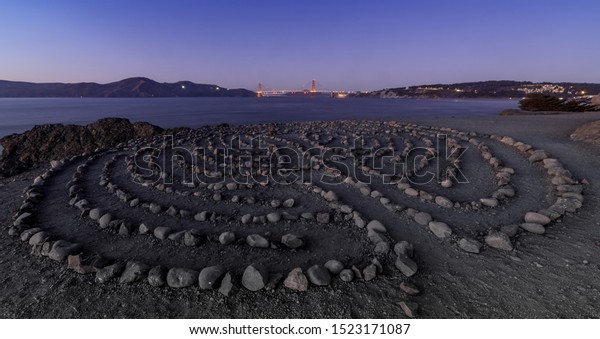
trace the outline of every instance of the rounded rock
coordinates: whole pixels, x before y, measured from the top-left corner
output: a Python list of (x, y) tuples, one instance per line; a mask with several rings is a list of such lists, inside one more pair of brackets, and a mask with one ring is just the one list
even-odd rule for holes
[(431, 215), (425, 212), (419, 212), (414, 216), (414, 220), (419, 224), (423, 226), (427, 226), (433, 219), (432, 219)]
[(196, 284), (198, 280), (199, 273), (193, 269), (183, 268), (173, 268), (168, 271), (167, 276), (167, 283), (169, 287), (176, 288), (182, 288), (189, 287)]
[(439, 238), (444, 238), (448, 237), (453, 233), (452, 230), (446, 223), (437, 221), (432, 221), (430, 222), (429, 223), (429, 228), (434, 235)]
[(234, 233), (230, 231), (228, 231), (221, 233), (219, 236), (219, 242), (223, 245), (227, 245), (235, 241), (235, 235)]
[(301, 268), (296, 268), (291, 271), (283, 282), (284, 286), (290, 289), (303, 292), (303, 291), (307, 291), (308, 287), (308, 280), (305, 274), (303, 273)]
[(269, 241), (260, 235), (256, 234), (252, 234), (247, 236), (246, 241), (249, 246), (259, 248), (268, 248), (269, 246)]
[(538, 234), (544, 234), (545, 232), (545, 228), (543, 225), (535, 223), (523, 223), (519, 226), (523, 229), (531, 233)]
[(247, 289), (251, 291), (257, 291), (263, 289), (267, 283), (269, 274), (265, 267), (259, 264), (252, 264), (247, 267), (244, 272), (242, 278), (242, 285)]
[(351, 282), (354, 278), (354, 272), (350, 269), (343, 269), (339, 274), (340, 279), (345, 282)]
[(327, 261), (324, 265), (324, 266), (331, 274), (336, 275), (340, 274), (340, 273), (344, 268), (344, 266), (340, 261), (334, 259)]
[(525, 215), (524, 219), (526, 223), (533, 223), (543, 225), (549, 224), (552, 220), (547, 216), (539, 213), (533, 212), (527, 212)]
[(219, 265), (207, 267), (202, 269), (199, 275), (198, 279), (199, 283), (199, 287), (204, 290), (213, 289), (215, 288), (219, 281), (227, 271), (223, 267)]
[(306, 274), (310, 282), (315, 285), (320, 286), (328, 286), (331, 282), (331, 276), (328, 270), (322, 266), (318, 265), (314, 265), (307, 270)]
[(281, 243), (292, 249), (298, 248), (304, 245), (304, 240), (299, 236), (292, 234), (284, 234), (281, 239)]
[(488, 246), (498, 249), (508, 251), (514, 250), (509, 237), (506, 233), (490, 230), (489, 234), (486, 236), (485, 241)]
[(366, 225), (367, 230), (381, 232), (387, 232), (387, 230), (385, 226), (380, 222), (377, 220), (372, 220)]

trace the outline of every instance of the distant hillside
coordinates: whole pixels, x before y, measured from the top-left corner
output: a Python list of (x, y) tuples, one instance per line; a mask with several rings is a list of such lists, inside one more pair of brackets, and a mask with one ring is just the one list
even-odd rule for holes
[(106, 84), (88, 83), (38, 83), (20, 82), (0, 80), (0, 97), (115, 97), (247, 97), (256, 96), (256, 93), (245, 89), (227, 89), (219, 86), (206, 84), (198, 84), (187, 81), (182, 81), (174, 83), (159, 83), (147, 78), (137, 77)]
[(485, 81), (481, 82), (474, 82), (450, 84), (436, 84), (405, 87), (384, 89), (365, 93), (355, 94), (355, 96), (359, 96), (389, 98), (400, 98), (404, 97), (415, 98), (520, 98), (532, 93), (537, 93), (559, 97), (568, 98), (591, 95), (595, 95), (600, 93), (600, 84), (584, 83), (551, 83), (549, 82), (539, 83), (512, 81)]

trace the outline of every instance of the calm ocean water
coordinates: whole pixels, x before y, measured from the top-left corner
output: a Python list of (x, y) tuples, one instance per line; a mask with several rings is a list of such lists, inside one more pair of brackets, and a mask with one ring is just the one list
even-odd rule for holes
[(374, 99), (358, 98), (336, 99), (325, 97), (312, 97), (299, 96), (295, 97), (249, 98), (17, 98), (0, 98), (0, 137), (25, 131), (37, 124), (59, 123), (68, 124), (87, 124), (104, 117), (123, 117), (135, 121), (145, 121), (163, 127), (195, 127), (225, 123), (235, 124), (321, 120), (352, 119), (400, 119), (404, 117), (424, 116), (429, 117), (459, 115), (494, 115), (507, 108), (517, 108), (518, 101), (503, 100), (438, 100), (416, 99)]

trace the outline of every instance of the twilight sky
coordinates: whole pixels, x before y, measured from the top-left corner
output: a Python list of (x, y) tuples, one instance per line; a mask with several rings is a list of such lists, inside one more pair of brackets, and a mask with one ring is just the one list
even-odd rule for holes
[(231, 88), (243, 87), (255, 90), (259, 81), (269, 88), (294, 89), (307, 85), (313, 78), (326, 89), (365, 90), (421, 84), (505, 79), (516, 80), (549, 81), (600, 82), (600, 19), (600, 0), (559, 1), (489, 0), (467, 1), (353, 1), (283, 1), (176, 0), (170, 1), (92, 0), (70, 1), (0, 0), (0, 79), (40, 82), (110, 82), (133, 76), (145, 76), (161, 82), (188, 80), (200, 83), (212, 83)]

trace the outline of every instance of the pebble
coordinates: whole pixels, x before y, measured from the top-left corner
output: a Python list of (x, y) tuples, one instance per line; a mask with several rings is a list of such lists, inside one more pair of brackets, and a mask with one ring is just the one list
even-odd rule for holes
[(100, 269), (106, 265), (108, 261), (97, 255), (90, 255), (79, 254), (75, 255), (69, 255), (67, 258), (67, 268), (72, 270), (80, 274), (96, 273)]
[(366, 226), (366, 222), (359, 216), (358, 216), (353, 217), (355, 225), (359, 228), (364, 228)]
[(324, 265), (324, 266), (331, 274), (336, 275), (340, 274), (340, 273), (344, 268), (344, 266), (340, 261), (334, 259), (327, 261)]
[(178, 231), (172, 233), (167, 237), (168, 239), (177, 243), (182, 243), (183, 241), (183, 236), (184, 236), (186, 231)]
[(96, 221), (100, 219), (104, 214), (104, 212), (99, 208), (94, 208), (89, 211), (89, 216), (91, 219)]
[(354, 278), (354, 272), (350, 269), (343, 269), (339, 274), (340, 279), (345, 282), (351, 282)]
[(474, 254), (480, 253), (481, 245), (482, 247), (481, 243), (475, 240), (464, 238), (463, 238), (459, 240), (458, 244), (461, 249), (467, 252), (472, 253), (476, 253)]
[(284, 234), (281, 239), (281, 243), (288, 247), (293, 249), (298, 248), (304, 245), (304, 241), (302, 237), (292, 234)]
[(497, 191), (503, 195), (507, 197), (513, 197), (515, 196), (515, 192), (514, 188), (510, 187), (506, 186), (508, 187), (503, 187), (498, 189)]
[(247, 267), (244, 272), (242, 278), (242, 285), (247, 289), (251, 291), (257, 291), (264, 288), (267, 283), (268, 279), (268, 272), (265, 267), (259, 264), (252, 264)]
[(198, 279), (199, 283), (199, 287), (204, 290), (213, 289), (215, 288), (219, 281), (227, 271), (220, 265), (213, 266), (207, 267), (201, 270)]
[[(362, 273), (360, 269), (358, 269), (354, 264), (351, 268), (352, 273), (353, 271), (354, 277), (354, 278), (359, 279), (363, 279)], [(341, 275), (344, 271), (343, 271), (339, 274)]]
[(513, 237), (517, 234), (519, 227), (520, 226), (516, 224), (512, 224), (510, 225), (506, 225), (501, 227), (500, 231), (504, 233), (509, 237)]
[(241, 220), (242, 224), (247, 224), (251, 222), (252, 220), (252, 215), (250, 214), (246, 214), (242, 216)]
[(151, 286), (158, 287), (164, 286), (166, 283), (166, 278), (167, 272), (166, 268), (165, 268), (161, 266), (155, 266), (148, 272), (148, 276), (147, 278), (148, 282)]
[(265, 216), (254, 216), (252, 220), (253, 223), (262, 224), (263, 224), (267, 222), (267, 220)]
[(373, 220), (369, 222), (366, 227), (368, 231), (386, 232), (387, 230), (385, 226), (380, 222), (377, 220)]
[(447, 180), (443, 180), (440, 184), (443, 188), (449, 188), (453, 186), (453, 182), (449, 179), (445, 179)]
[(50, 251), (48, 254), (49, 258), (60, 262), (65, 261), (68, 256), (72, 254), (78, 254), (81, 250), (81, 245), (68, 242), (64, 240), (59, 240), (54, 242)]
[(260, 235), (256, 234), (252, 234), (247, 236), (246, 241), (249, 246), (259, 248), (268, 248), (269, 246), (269, 241)]
[(538, 234), (544, 234), (545, 232), (545, 228), (543, 225), (535, 223), (523, 223), (519, 226), (523, 229), (531, 233)]
[(514, 250), (509, 237), (506, 233), (490, 230), (489, 234), (486, 236), (485, 241), (488, 246), (498, 249), (508, 251)]
[(388, 242), (386, 241), (381, 241), (377, 243), (374, 249), (374, 252), (379, 255), (383, 255), (387, 254), (390, 250), (390, 246)]
[(373, 264), (369, 264), (363, 271), (363, 276), (365, 281), (369, 281), (374, 279), (376, 277), (377, 273), (377, 267)]
[(178, 214), (178, 210), (174, 206), (170, 206), (167, 210), (166, 213), (171, 216), (177, 216)]
[(480, 201), (482, 205), (489, 207), (497, 207), (499, 203), (497, 199), (495, 198), (482, 198), (478, 200)]
[(431, 215), (425, 212), (419, 212), (414, 216), (414, 220), (419, 224), (423, 226), (427, 226), (432, 220), (432, 219)]
[(159, 205), (155, 203), (151, 203), (149, 206), (149, 209), (151, 213), (157, 214), (161, 213), (162, 209), (163, 208)]
[(198, 280), (199, 273), (193, 269), (183, 268), (171, 268), (167, 274), (167, 283), (169, 287), (176, 288), (183, 288), (192, 286), (196, 284)]
[(98, 270), (96, 274), (96, 281), (97, 281), (102, 284), (107, 282), (111, 280), (121, 273), (124, 269), (124, 265), (121, 263), (114, 263), (116, 264), (109, 265), (105, 267)]
[(235, 236), (234, 232), (228, 231), (224, 232), (219, 235), (219, 242), (223, 245), (227, 245), (235, 241)]
[(318, 223), (327, 224), (330, 222), (330, 214), (326, 212), (322, 212), (324, 213), (317, 213), (316, 218), (316, 219)]
[(402, 290), (409, 295), (416, 295), (420, 293), (420, 289), (415, 285), (409, 282), (405, 282), (405, 281), (400, 284), (400, 289)]
[(162, 226), (161, 226), (154, 229), (153, 233), (156, 238), (160, 240), (164, 240), (168, 238), (169, 235), (172, 231), (170, 227)]
[(138, 228), (138, 233), (142, 235), (144, 235), (150, 233), (151, 229), (150, 226), (149, 226), (144, 223), (142, 223)]
[(534, 223), (542, 225), (550, 224), (551, 220), (548, 216), (539, 213), (533, 212), (528, 212), (525, 214), (524, 221), (527, 223)]
[(283, 203), (283, 207), (288, 208), (292, 208), (294, 206), (295, 202), (296, 201), (292, 198), (290, 198), (286, 200)]
[(44, 231), (41, 231), (34, 234), (34, 235), (30, 237), (28, 243), (33, 246), (36, 245), (40, 245), (49, 240), (50, 238), (50, 234)]
[(131, 200), (129, 205), (133, 208), (133, 207), (137, 207), (140, 203), (140, 199), (138, 198), (134, 198), (136, 199)]
[(287, 276), (283, 283), (285, 287), (294, 290), (304, 292), (302, 291), (307, 291), (308, 287), (308, 280), (305, 274), (303, 273), (301, 268), (294, 268)]
[(272, 203), (270, 203), (273, 208), (279, 208), (282, 204), (281, 200), (277, 199), (275, 199), (270, 202)]
[(194, 230), (187, 230), (189, 231), (184, 231), (183, 238), (183, 243), (185, 246), (194, 247), (200, 245), (201, 241), (201, 238), (196, 234)]
[(528, 159), (530, 163), (541, 161), (549, 157), (550, 156), (546, 151), (542, 150), (534, 150)]
[(414, 197), (420, 196), (419, 195), (419, 191), (413, 188), (408, 188), (404, 190), (404, 193), (409, 196)]
[(323, 198), (329, 202), (337, 201), (338, 199), (338, 197), (336, 193), (332, 191), (327, 191), (323, 196)]
[(119, 282), (122, 284), (125, 283), (130, 283), (141, 280), (146, 278), (149, 267), (145, 264), (135, 261), (129, 261), (126, 265), (125, 269), (121, 275)]
[(340, 212), (344, 213), (345, 214), (351, 214), (353, 212), (353, 208), (350, 206), (345, 204), (340, 206)]
[(310, 212), (304, 212), (300, 215), (302, 219), (310, 220), (315, 219), (315, 217), (314, 213)]
[(23, 231), (20, 235), (20, 239), (24, 242), (29, 241), (30, 238), (35, 234), (42, 231), (42, 229), (40, 228), (30, 228), (32, 229), (27, 229)]
[(405, 276), (410, 277), (417, 273), (418, 268), (417, 264), (411, 259), (408, 257), (404, 255), (399, 255), (395, 263), (395, 267), (399, 270), (400, 270)]
[(394, 247), (394, 251), (397, 256), (401, 256), (402, 255), (412, 258), (414, 254), (414, 246), (408, 242), (406, 241), (399, 241)]
[(222, 280), (218, 291), (223, 295), (227, 297), (228, 297), (233, 294), (234, 288), (234, 286), (232, 282), (232, 277), (231, 273), (227, 272), (224, 276)]
[(400, 306), (405, 315), (410, 318), (414, 318), (417, 316), (418, 308), (418, 304), (415, 303), (402, 301), (401, 303), (400, 301)]
[(448, 237), (452, 234), (452, 230), (446, 223), (437, 221), (432, 221), (430, 222), (429, 223), (429, 228), (434, 235), (439, 238), (444, 238)]
[(108, 227), (109, 227), (110, 223), (113, 219), (113, 218), (112, 214), (108, 213), (107, 213), (103, 215), (98, 221), (100, 228), (104, 229)]
[(274, 223), (278, 222), (280, 221), (282, 217), (281, 213), (277, 212), (268, 213), (266, 217), (269, 222)]
[(207, 220), (208, 211), (203, 211), (198, 213), (194, 216), (194, 220), (202, 222)]
[(436, 204), (444, 208), (452, 208), (453, 206), (453, 205), (452, 201), (445, 197), (441, 196), (436, 196), (435, 199)]
[(328, 270), (322, 266), (318, 265), (312, 265), (306, 272), (307, 277), (312, 284), (319, 286), (328, 286), (331, 282), (331, 276)]

